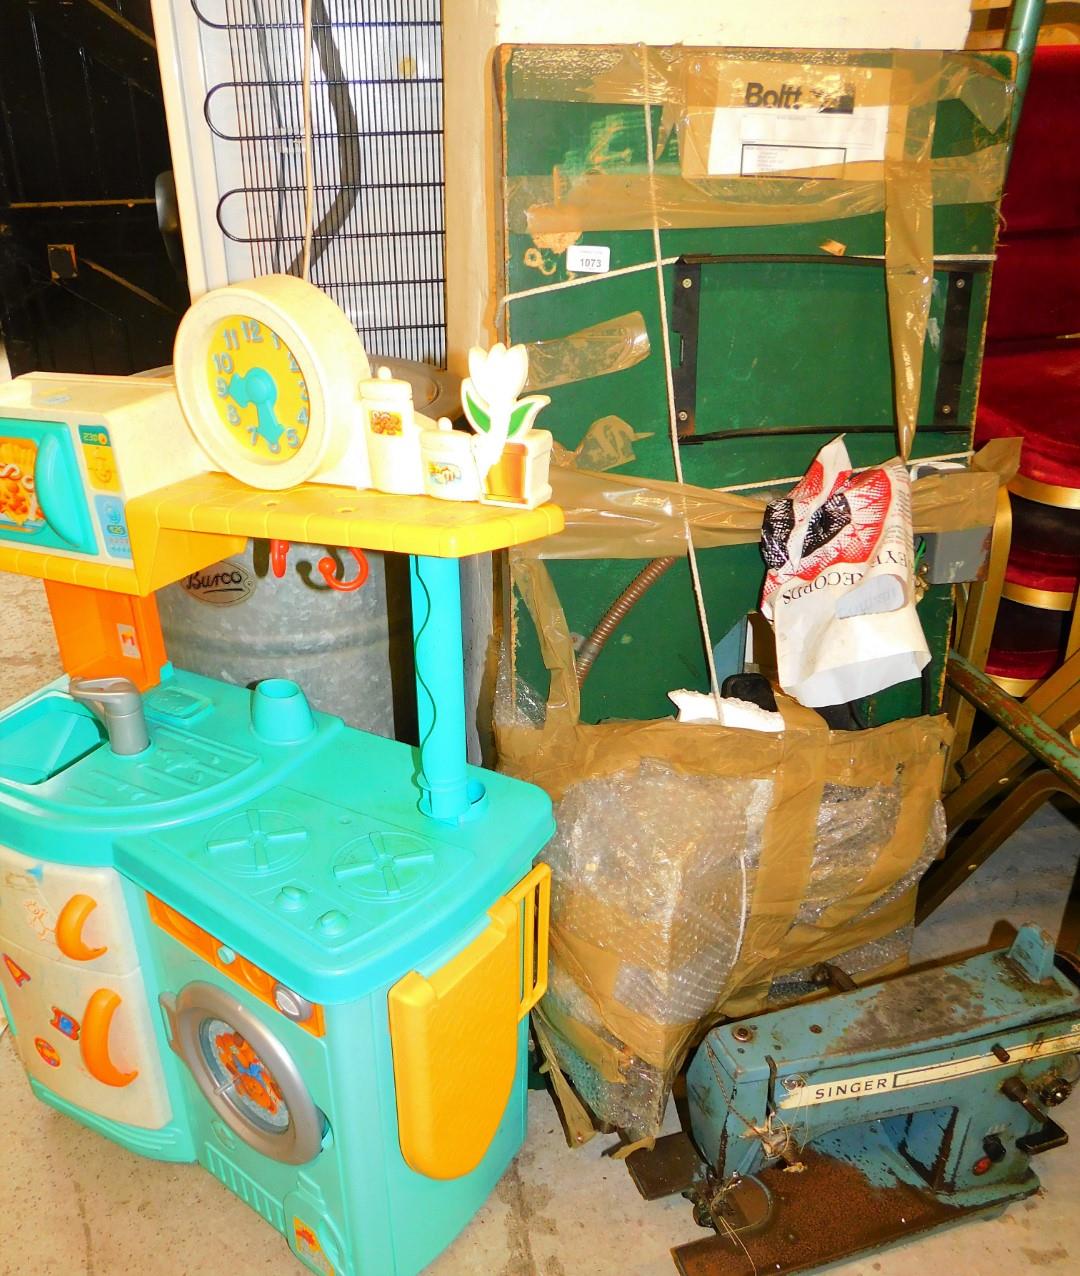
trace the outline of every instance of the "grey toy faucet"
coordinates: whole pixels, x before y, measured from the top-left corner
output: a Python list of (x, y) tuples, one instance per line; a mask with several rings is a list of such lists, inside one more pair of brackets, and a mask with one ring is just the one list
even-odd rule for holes
[(103, 720), (113, 753), (126, 756), (139, 754), (149, 747), (150, 742), (144, 714), (141, 693), (131, 680), (122, 676), (97, 678), (72, 677), (69, 683), (69, 693), (73, 699), (92, 708)]

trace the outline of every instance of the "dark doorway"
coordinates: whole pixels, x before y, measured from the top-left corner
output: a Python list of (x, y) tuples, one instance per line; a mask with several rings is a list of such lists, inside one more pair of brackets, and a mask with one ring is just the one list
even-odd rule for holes
[(0, 49), (0, 328), (13, 375), (34, 369), (122, 375), (171, 362), (172, 337), (188, 301), (187, 290), (170, 261), (158, 228), (154, 180), (171, 165), (149, 0), (26, 0), (8, 6)]

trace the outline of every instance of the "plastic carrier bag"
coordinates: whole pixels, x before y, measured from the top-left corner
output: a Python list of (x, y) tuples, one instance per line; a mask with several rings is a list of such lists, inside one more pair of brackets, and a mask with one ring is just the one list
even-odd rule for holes
[(835, 438), (818, 452), (803, 478), (787, 496), (769, 503), (763, 521), (761, 548), (768, 568), (760, 606), (775, 632), (779, 680), (783, 689), (804, 705), (827, 706), (863, 698), (918, 675), (931, 658), (915, 607), (910, 478), (900, 460), (855, 473), (842, 438)]
[(657, 1134), (673, 1079), (690, 1048), (719, 1017), (751, 1013), (769, 1005), (771, 991), (803, 978), (809, 966), (854, 951), (864, 965), (895, 968), (907, 958), (901, 934), (913, 917), (913, 886), (944, 843), (939, 797), (949, 726), (945, 717), (918, 717), (859, 732), (830, 732), (819, 715), (781, 696), (786, 730), (778, 734), (665, 720), (581, 723), (571, 636), (544, 563), (512, 554), (512, 578), (536, 624), (552, 684), (546, 705), (504, 675), (497, 704), (496, 732), (502, 770), (543, 786), (556, 802), (557, 833), (543, 854), (553, 870), (550, 988), (537, 1013), (556, 1062), (597, 1117), (637, 1139)]

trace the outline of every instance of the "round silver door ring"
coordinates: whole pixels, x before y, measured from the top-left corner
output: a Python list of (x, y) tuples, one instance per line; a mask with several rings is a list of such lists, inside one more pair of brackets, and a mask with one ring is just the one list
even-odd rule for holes
[[(221, 1120), (249, 1146), (269, 1158), (287, 1164), (304, 1164), (315, 1158), (321, 1150), (326, 1119), (313, 1102), (294, 1061), (274, 1035), (244, 1005), (226, 991), (208, 983), (198, 982), (186, 985), (168, 1010), (173, 1029), (174, 1049), (187, 1066), (200, 1091)], [(240, 1032), (275, 1078), (291, 1118), (287, 1127), (280, 1133), (258, 1130), (237, 1108), (216, 1083), (207, 1066), (200, 1038), (200, 1027), (209, 1018), (218, 1018)]]

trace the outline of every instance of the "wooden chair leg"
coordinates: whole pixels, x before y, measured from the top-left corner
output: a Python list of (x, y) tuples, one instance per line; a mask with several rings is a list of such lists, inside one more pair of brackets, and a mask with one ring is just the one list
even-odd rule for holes
[[(998, 491), (994, 526), (986, 578), (970, 585), (955, 649), (979, 669), (985, 668), (1003, 588), (1012, 534), (1012, 515), (1009, 491), (1002, 486)], [(961, 779), (955, 765), (967, 750), (975, 718), (976, 708), (953, 688), (947, 686), (943, 707), (953, 725), (954, 735), (946, 758), (945, 783), (947, 790), (956, 786)]]
[(1002, 802), (988, 814), (966, 835), (961, 832), (950, 842), (943, 860), (931, 867), (924, 877), (919, 891), (915, 920), (918, 925), (932, 913), (987, 860), (994, 851), (1009, 837), (1050, 797), (1057, 792), (1076, 793), (1074, 789), (1049, 770), (1041, 769), (1017, 784)]
[[(1017, 780), (1035, 761), (1028, 749), (998, 726), (962, 760), (959, 766), (965, 779), (945, 797), (945, 811), (948, 828), (957, 828), (975, 816), (980, 809)], [(1070, 659), (1043, 684), (1021, 702), (1016, 702), (1016, 715), (1031, 714), (1055, 730), (1067, 733), (1080, 715), (1080, 653)], [(977, 756), (977, 764), (969, 767), (968, 759)]]

